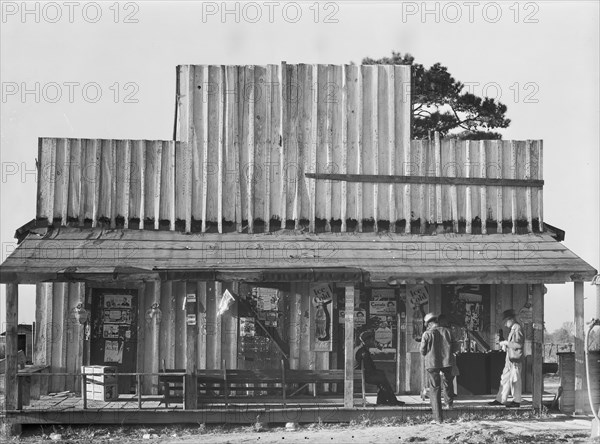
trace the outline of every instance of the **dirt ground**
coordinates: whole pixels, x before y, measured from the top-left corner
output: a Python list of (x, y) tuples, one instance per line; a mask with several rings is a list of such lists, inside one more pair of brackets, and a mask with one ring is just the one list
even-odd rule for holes
[(69, 443), (172, 443), (176, 444), (209, 443), (221, 444), (230, 443), (363, 443), (508, 443), (512, 444), (529, 443), (600, 443), (600, 439), (590, 439), (591, 422), (589, 418), (574, 418), (563, 415), (548, 415), (542, 418), (487, 418), (463, 417), (440, 424), (432, 424), (424, 418), (404, 418), (402, 423), (392, 418), (372, 422), (367, 419), (350, 424), (311, 424), (296, 426), (296, 430), (288, 430), (284, 425), (276, 426), (204, 426), (138, 427), (36, 427), (26, 428), (21, 438), (12, 441), (22, 443), (54, 442)]

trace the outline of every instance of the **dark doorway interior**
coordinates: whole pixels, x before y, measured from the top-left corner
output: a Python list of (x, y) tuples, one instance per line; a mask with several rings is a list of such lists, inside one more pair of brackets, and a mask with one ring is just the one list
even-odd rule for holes
[[(137, 352), (138, 304), (138, 290), (124, 289), (110, 289), (94, 288), (92, 291), (91, 306), (90, 365), (112, 366), (117, 368), (118, 373), (133, 373), (137, 371), (136, 360)], [(135, 392), (135, 376), (118, 376), (118, 391), (123, 394)]]

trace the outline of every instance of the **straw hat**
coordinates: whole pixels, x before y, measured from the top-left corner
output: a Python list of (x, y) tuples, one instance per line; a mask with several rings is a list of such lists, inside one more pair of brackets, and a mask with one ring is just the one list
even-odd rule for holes
[(424, 321), (426, 324), (432, 321), (436, 321), (437, 319), (437, 315), (433, 314), (435, 313), (429, 312), (431, 313), (426, 314), (424, 318)]

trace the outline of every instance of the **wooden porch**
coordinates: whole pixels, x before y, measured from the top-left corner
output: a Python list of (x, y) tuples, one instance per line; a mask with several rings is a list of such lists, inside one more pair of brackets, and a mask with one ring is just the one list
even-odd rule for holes
[[(307, 395), (297, 397), (283, 404), (280, 397), (238, 398), (231, 399), (226, 405), (223, 399), (199, 399), (197, 409), (184, 409), (183, 403), (171, 404), (168, 409), (161, 398), (154, 395), (143, 395), (140, 409), (136, 395), (120, 395), (116, 401), (88, 401), (88, 408), (83, 409), (83, 399), (72, 393), (62, 393), (42, 396), (20, 411), (9, 411), (6, 416), (21, 424), (152, 424), (211, 423), (252, 424), (257, 422), (274, 423), (296, 422), (300, 423), (323, 422), (348, 422), (366, 417), (373, 419), (388, 417), (415, 417), (431, 414), (431, 408), (428, 400), (423, 400), (417, 395), (404, 395), (397, 397), (407, 404), (401, 407), (375, 406), (376, 394), (367, 394), (367, 403), (364, 407), (361, 397), (355, 397), (353, 408), (345, 408), (343, 396), (328, 395), (315, 398)], [(473, 396), (457, 398), (451, 411), (445, 408), (444, 416), (454, 418), (470, 413), (497, 415), (502, 412), (526, 413), (532, 411), (532, 395), (524, 395), (521, 407), (512, 409), (486, 405), (495, 397), (492, 395)], [(554, 400), (554, 394), (545, 392), (543, 396), (543, 403), (548, 405)]]
[[(233, 400), (196, 397), (197, 390), (188, 390), (180, 403), (172, 403), (167, 407), (157, 395), (139, 389), (140, 385), (138, 380), (136, 394), (125, 395), (113, 401), (90, 401), (90, 406), (84, 406), (84, 400), (77, 396), (41, 397), (25, 407), (19, 399), (18, 383), (16, 355), (16, 332), (18, 305), (18, 283), (7, 282), (7, 331), (6, 418), (10, 424), (111, 423), (252, 423), (258, 420), (269, 422), (344, 422), (365, 417), (381, 418), (392, 415), (428, 415), (431, 411), (428, 402), (409, 395), (403, 398), (408, 404), (401, 408), (375, 407), (373, 395), (365, 405), (354, 389), (356, 376), (353, 368), (354, 322), (355, 293), (361, 292), (354, 284), (343, 283), (343, 306), (346, 310), (345, 322), (344, 352), (338, 377), (343, 384), (343, 392), (336, 396), (324, 396), (290, 399), (260, 396), (256, 402), (249, 402), (248, 397)], [(545, 402), (551, 402), (554, 396), (543, 392), (542, 359), (543, 285), (535, 282), (532, 286), (533, 341), (532, 345), (533, 369), (532, 393), (521, 406), (522, 411), (540, 411)], [(449, 415), (458, 415), (462, 413), (485, 412), (497, 413), (499, 409), (487, 405), (493, 395), (460, 398)], [(195, 365), (197, 340), (188, 340), (186, 344), (185, 372), (178, 375), (185, 381), (198, 372), (216, 370), (200, 369)], [(576, 327), (583, 329), (583, 282), (577, 280), (574, 284)], [(149, 346), (159, 343), (156, 337), (158, 331), (152, 323), (143, 328), (153, 329)], [(197, 338), (196, 325), (186, 325), (185, 334)], [(585, 399), (583, 390), (577, 389), (577, 407), (581, 408)], [(577, 364), (575, 372), (580, 379), (583, 375), (583, 367)], [(576, 348), (576, 355), (583, 356), (582, 341)], [(77, 371), (58, 376), (77, 378)], [(158, 379), (161, 375), (154, 371), (146, 375)], [(192, 307), (190, 312), (197, 313), (197, 307)]]

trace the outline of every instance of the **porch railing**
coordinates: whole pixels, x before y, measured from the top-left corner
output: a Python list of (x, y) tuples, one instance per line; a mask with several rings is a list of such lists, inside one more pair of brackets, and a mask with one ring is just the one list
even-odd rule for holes
[[(90, 373), (85, 372), (74, 374), (75, 373), (55, 372), (32, 373), (18, 372), (18, 390), (19, 396), (17, 409), (21, 410), (23, 406), (28, 404), (31, 397), (31, 378), (36, 378), (48, 380), (54, 377), (70, 377), (81, 378), (81, 396), (83, 403), (83, 409), (88, 409), (87, 388), (87, 382), (92, 380), (93, 377), (106, 376), (106, 374)], [(114, 377), (118, 380), (119, 377), (126, 376), (134, 376), (136, 379), (136, 391), (135, 393), (138, 405), (138, 408), (142, 409), (142, 377), (157, 377), (164, 376), (165, 373), (155, 372), (157, 373), (139, 372), (116, 372), (108, 375)], [(193, 376), (192, 374), (183, 372), (173, 372), (168, 375), (182, 377), (183, 383), (183, 388), (185, 393), (186, 376)], [(125, 400), (114, 399), (104, 402), (120, 402)], [(40, 380), (37, 385), (44, 385)], [(37, 388), (33, 390), (40, 392)]]
[[(143, 409), (142, 386), (143, 378), (148, 377), (157, 378), (161, 388), (161, 378), (168, 377), (171, 383), (176, 378), (181, 378), (182, 401), (184, 409), (193, 409), (197, 407), (197, 403), (189, 400), (196, 397), (188, 395), (189, 389), (196, 393), (198, 384), (202, 379), (205, 372), (208, 380), (214, 377), (214, 372), (223, 373), (223, 379), (218, 381), (221, 385), (224, 395), (225, 407), (229, 404), (229, 391), (245, 391), (238, 387), (231, 389), (228, 384), (258, 383), (261, 387), (248, 388), (248, 390), (265, 390), (267, 384), (272, 384), (282, 390), (284, 407), (287, 401), (286, 395), (288, 384), (296, 384), (300, 386), (313, 385), (313, 393), (316, 397), (315, 384), (344, 383), (344, 370), (292, 370), (283, 368), (280, 375), (276, 375), (271, 371), (233, 370), (199, 370), (195, 372), (170, 371), (166, 372), (115, 372), (107, 375), (115, 378), (115, 382), (105, 385), (118, 385), (119, 377), (135, 377), (135, 398), (128, 398), (132, 401), (136, 399), (138, 409)], [(47, 385), (51, 377), (81, 377), (81, 396), (83, 409), (88, 409), (88, 390), (87, 383), (100, 376), (108, 376), (104, 374), (84, 372), (77, 374), (61, 372), (28, 373), (20, 372), (17, 379), (18, 387), (18, 397), (17, 410), (22, 410), (24, 405), (28, 405), (31, 398), (32, 378), (40, 378), (35, 386)], [(362, 404), (366, 405), (364, 372), (357, 369), (354, 373), (354, 379), (360, 382), (362, 389)], [(165, 408), (169, 408), (167, 402), (168, 394), (163, 392), (164, 397), (145, 400), (165, 402)], [(127, 399), (110, 399), (103, 402), (127, 402)], [(253, 382), (252, 376), (257, 376)], [(163, 391), (169, 389), (163, 386)], [(296, 390), (291, 396), (300, 390)], [(100, 387), (105, 384), (99, 383)], [(42, 384), (44, 378), (46, 382)]]

